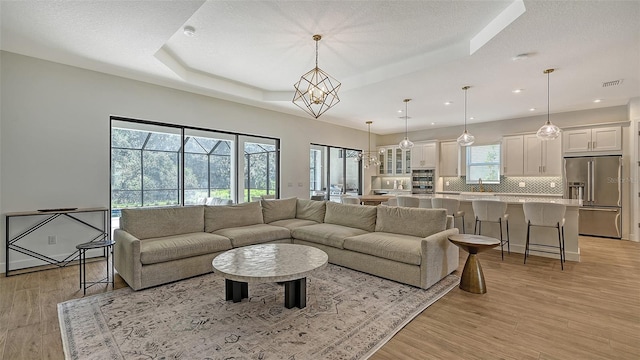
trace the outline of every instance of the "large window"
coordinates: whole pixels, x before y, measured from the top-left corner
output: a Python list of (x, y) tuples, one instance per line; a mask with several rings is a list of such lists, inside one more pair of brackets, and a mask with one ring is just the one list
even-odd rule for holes
[(277, 154), (275, 141), (264, 141), (268, 139), (247, 138), (244, 142), (244, 200), (248, 202), (260, 199), (260, 197), (269, 195), (275, 197), (277, 194)]
[(480, 183), (499, 184), (500, 182), (500, 143), (496, 144), (472, 146), (468, 146), (466, 150), (467, 154), (466, 159), (467, 159), (466, 184), (476, 184)]
[(112, 127), (112, 207), (117, 208), (176, 205), (180, 203), (180, 158), (179, 154), (181, 139), (180, 131), (172, 128), (165, 129), (155, 126), (140, 126), (134, 130), (120, 127)]
[[(263, 195), (277, 195), (279, 186), (279, 140), (274, 139), (179, 126), (160, 124), (112, 117), (111, 129), (111, 204), (115, 219), (121, 208), (203, 204), (214, 198), (230, 199), (235, 202), (251, 201)], [(112, 228), (118, 228), (117, 224), (112, 224)]]

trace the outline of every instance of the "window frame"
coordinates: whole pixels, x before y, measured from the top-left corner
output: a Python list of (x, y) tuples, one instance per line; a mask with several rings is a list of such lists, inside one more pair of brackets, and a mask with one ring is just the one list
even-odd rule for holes
[[(489, 179), (483, 179), (482, 182), (484, 184), (500, 184), (501, 178), (500, 179), (501, 159), (501, 142), (495, 142), (497, 143), (492, 143), (467, 146), (465, 150), (466, 152), (466, 175), (465, 180), (466, 184), (473, 185), (480, 184), (479, 179), (473, 179), (471, 176), (472, 173), (471, 168), (474, 167), (497, 167), (497, 177)], [(474, 149), (484, 148), (485, 147), (497, 147), (496, 151), (497, 151), (496, 161), (492, 161), (474, 162), (472, 160), (473, 158), (472, 153)]]

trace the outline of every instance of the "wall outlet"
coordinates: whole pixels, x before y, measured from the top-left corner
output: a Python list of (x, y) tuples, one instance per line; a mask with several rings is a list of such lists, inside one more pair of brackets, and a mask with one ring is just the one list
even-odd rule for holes
[(446, 186), (449, 186), (450, 184), (449, 180), (448, 182), (447, 180), (445, 183)]
[(523, 188), (527, 185), (526, 184), (525, 182), (519, 182), (519, 187)]
[(55, 235), (51, 235), (49, 236), (48, 237), (48, 245), (55, 245), (57, 242), (57, 237)]
[(390, 181), (388, 179), (386, 182), (386, 185), (390, 185)]
[(551, 188), (555, 188), (556, 187), (556, 183), (554, 182), (550, 182), (550, 186)]

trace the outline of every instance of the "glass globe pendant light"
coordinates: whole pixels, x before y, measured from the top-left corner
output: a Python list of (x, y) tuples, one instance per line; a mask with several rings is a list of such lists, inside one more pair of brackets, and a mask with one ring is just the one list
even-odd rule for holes
[(559, 127), (555, 125), (550, 122), (550, 108), (549, 101), (550, 95), (549, 78), (549, 74), (555, 70), (552, 68), (550, 69), (546, 69), (543, 73), (547, 74), (548, 90), (548, 97), (547, 101), (548, 105), (547, 120), (545, 124), (537, 131), (536, 135), (538, 139), (545, 140), (553, 140), (559, 137), (561, 131)]
[(457, 143), (461, 146), (469, 146), (473, 144), (475, 140), (475, 138), (472, 134), (468, 133), (466, 126), (467, 116), (467, 90), (471, 87), (469, 86), (465, 86), (461, 89), (464, 90), (464, 95), (465, 93), (464, 102), (464, 133), (457, 138)]
[(364, 152), (360, 152), (354, 159), (356, 162), (363, 161), (363, 168), (367, 169), (372, 166), (376, 167), (380, 166), (381, 162), (378, 158), (377, 152), (371, 150), (371, 133), (370, 129), (371, 127), (372, 121), (365, 121), (368, 126), (368, 151)]
[(412, 100), (410, 99), (404, 99), (405, 105), (405, 138), (399, 143), (399, 147), (403, 150), (407, 150), (413, 148), (414, 144), (414, 143), (409, 140), (408, 137), (408, 102)]

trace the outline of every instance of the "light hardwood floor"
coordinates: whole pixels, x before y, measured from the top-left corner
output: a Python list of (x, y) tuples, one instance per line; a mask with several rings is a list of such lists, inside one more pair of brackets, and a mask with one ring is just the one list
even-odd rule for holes
[[(480, 256), (489, 292), (483, 295), (469, 294), (456, 288), (426, 310), (403, 329), (370, 359), (374, 360), (405, 359), (640, 359), (640, 243), (581, 237), (580, 242), (582, 261), (578, 263), (566, 262), (564, 271), (560, 270), (559, 261), (531, 256), (523, 266), (521, 254), (506, 255), (502, 262), (499, 251), (484, 252)], [(78, 287), (78, 266), (7, 277), (0, 275), (0, 359), (12, 360), (27, 359), (64, 359), (56, 309), (56, 303), (83, 296)], [(103, 276), (105, 269), (104, 260), (88, 264), (88, 276), (92, 278)], [(88, 295), (112, 290), (99, 285), (88, 290)], [(459, 272), (468, 254), (461, 251)], [(116, 288), (127, 286), (117, 275)]]

